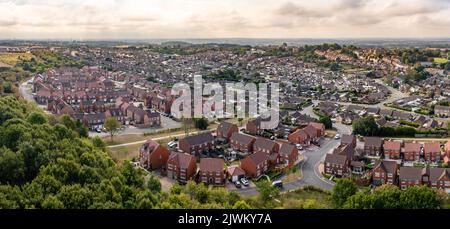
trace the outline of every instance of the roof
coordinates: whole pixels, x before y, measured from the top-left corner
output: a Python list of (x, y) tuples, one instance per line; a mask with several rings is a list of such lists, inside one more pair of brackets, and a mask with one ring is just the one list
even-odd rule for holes
[(233, 133), (230, 139), (230, 140), (234, 141), (238, 141), (240, 143), (245, 145), (249, 144), (256, 139), (252, 136), (239, 133), (235, 132), (237, 133)]
[(353, 144), (353, 141), (356, 141), (356, 136), (354, 135), (350, 135), (344, 134), (343, 136), (342, 134), (341, 140), (341, 144)]
[(418, 180), (422, 180), (422, 176), (426, 174), (427, 170), (426, 168), (412, 167), (401, 167), (399, 171), (399, 178), (402, 180), (410, 180), (414, 181)]
[(377, 137), (365, 137), (365, 146), (377, 147), (381, 147), (382, 145), (383, 140), (381, 138)]
[(433, 142), (431, 143), (424, 143), (424, 147), (423, 145), (424, 151), (425, 153), (434, 152), (441, 152), (441, 148), (439, 143)]
[(250, 155), (243, 159), (244, 160), (248, 160), (252, 161), (255, 165), (259, 165), (263, 163), (268, 160), (269, 156), (266, 153), (262, 152), (257, 152), (255, 153)]
[(237, 125), (227, 122), (221, 122), (217, 128), (217, 131), (221, 133), (226, 133), (234, 126), (235, 126)]
[(198, 145), (202, 144), (206, 142), (209, 142), (214, 141), (214, 137), (212, 136), (211, 132), (206, 132), (208, 133), (203, 133), (196, 135), (185, 137), (185, 138), (180, 140), (180, 141), (184, 140), (191, 145)]
[(346, 163), (347, 159), (348, 158), (344, 155), (334, 154), (327, 154), (325, 158), (325, 163), (338, 164), (344, 165)]
[(175, 165), (176, 163), (180, 168), (184, 169), (188, 168), (191, 161), (195, 162), (195, 157), (192, 155), (187, 154), (183, 153), (173, 153), (169, 156), (169, 160), (167, 161), (173, 161)]
[(245, 171), (241, 168), (236, 166), (232, 166), (227, 169), (227, 173), (231, 176), (238, 176), (245, 175)]
[(404, 147), (404, 151), (407, 152), (420, 152), (422, 145), (419, 143), (405, 143)]
[(224, 168), (224, 160), (219, 158), (202, 158), (200, 162), (200, 171), (205, 172), (223, 172)]
[(431, 182), (436, 181), (445, 178), (450, 179), (450, 169), (446, 168), (429, 168), (429, 177)]
[(401, 149), (401, 142), (397, 141), (384, 141), (384, 142), (383, 146), (384, 150), (391, 150), (400, 151)]
[(274, 141), (269, 140), (261, 137), (258, 137), (255, 142), (255, 146), (257, 146), (257, 147), (269, 150), (272, 150), (277, 143)]
[(375, 166), (373, 170), (380, 168), (388, 173), (392, 173), (392, 174), (396, 173), (397, 169), (397, 162), (393, 161), (381, 160)]
[(279, 152), (282, 155), (291, 155), (296, 149), (294, 145), (286, 143), (282, 143)]
[(309, 125), (304, 128), (303, 129), (308, 136), (311, 137), (316, 137), (317, 135), (317, 129), (311, 125)]
[(318, 130), (325, 130), (325, 125), (323, 123), (311, 122), (310, 125)]

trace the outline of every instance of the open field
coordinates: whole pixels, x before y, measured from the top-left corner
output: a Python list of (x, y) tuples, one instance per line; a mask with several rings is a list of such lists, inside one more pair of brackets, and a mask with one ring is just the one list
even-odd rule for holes
[(139, 156), (139, 149), (142, 144), (140, 143), (136, 144), (135, 144), (124, 146), (114, 148), (110, 148), (108, 149), (108, 153), (114, 161), (119, 162), (121, 162), (125, 160), (130, 160)]
[(33, 54), (29, 53), (0, 53), (0, 63), (3, 63), (11, 66), (15, 66), (20, 60), (30, 60), (34, 57)]

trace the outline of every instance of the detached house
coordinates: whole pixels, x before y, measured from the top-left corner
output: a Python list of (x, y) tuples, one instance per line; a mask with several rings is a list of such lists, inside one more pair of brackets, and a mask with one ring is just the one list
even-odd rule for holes
[(401, 146), (401, 142), (397, 141), (384, 141), (383, 147), (384, 153), (384, 155), (386, 159), (398, 159), (400, 158)]
[(289, 168), (293, 167), (298, 159), (299, 154), (298, 151), (298, 150), (294, 145), (286, 143), (282, 143), (279, 151), (280, 157), (280, 163)]
[(432, 143), (424, 143), (423, 149), (424, 157), (426, 161), (435, 162), (439, 162), (441, 159), (441, 148), (439, 143), (434, 142)]
[(238, 126), (235, 124), (230, 123), (226, 122), (221, 122), (217, 128), (216, 133), (217, 138), (227, 140), (225, 141), (229, 141), (232, 135), (239, 132)]
[(448, 193), (450, 193), (450, 169), (448, 168), (429, 168), (429, 183), (430, 187), (438, 189), (442, 189), (446, 191)]
[(204, 158), (200, 160), (199, 181), (207, 185), (224, 185), (225, 181), (225, 175), (224, 168), (225, 168), (223, 159), (217, 158)]
[(254, 177), (252, 178), (258, 177), (268, 171), (268, 162), (269, 156), (267, 153), (261, 152), (257, 152), (255, 153), (250, 155), (240, 161), (240, 167), (245, 171), (247, 176), (250, 177)]
[(403, 157), (405, 161), (417, 161), (419, 160), (422, 148), (422, 145), (419, 143), (405, 143), (404, 148)]
[(355, 148), (357, 143), (356, 136), (354, 135), (348, 135), (344, 134), (343, 136), (342, 134), (341, 141), (341, 145), (349, 145), (353, 148)]
[(204, 133), (187, 137), (179, 140), (179, 149), (186, 153), (192, 154), (195, 153), (201, 153), (204, 151), (213, 149), (215, 146), (215, 142), (214, 138), (210, 132), (206, 132), (208, 133)]
[(248, 132), (249, 133), (253, 135), (259, 135), (264, 131), (261, 128), (261, 124), (262, 118), (260, 117), (253, 119), (247, 122), (246, 129)]
[(327, 154), (325, 158), (324, 165), (325, 163), (325, 173), (338, 176), (342, 176), (347, 173), (349, 172), (350, 161), (348, 157), (346, 155), (334, 154)]
[(269, 155), (271, 154), (275, 154), (279, 152), (279, 144), (274, 141), (259, 137), (258, 137), (255, 142), (254, 145), (254, 152), (261, 152), (265, 153)]
[(193, 156), (188, 154), (180, 153), (172, 153), (169, 157), (168, 161), (167, 162), (167, 176), (172, 179), (176, 180), (181, 183), (185, 183), (190, 180), (192, 179), (195, 174), (197, 169), (196, 158)]
[(309, 141), (308, 135), (305, 131), (301, 129), (297, 129), (297, 130), (290, 134), (288, 137), (289, 142), (296, 144), (308, 145), (309, 143), (308, 139)]
[(253, 147), (256, 140), (253, 136), (243, 134), (239, 133), (235, 132), (237, 133), (233, 133), (230, 139), (230, 146), (235, 150), (236, 150), (249, 153), (252, 152), (253, 152)]
[(164, 172), (166, 170), (167, 162), (170, 154), (169, 153), (168, 149), (163, 146), (152, 140), (149, 140), (143, 144), (140, 149), (140, 154), (139, 159), (140, 157), (140, 163), (144, 168), (155, 169), (160, 169)]
[(373, 185), (380, 186), (378, 185), (388, 184), (392, 184), (396, 185), (397, 179), (397, 174), (398, 166), (396, 162), (392, 161), (380, 160), (374, 167), (372, 171), (372, 173)]
[(366, 155), (373, 156), (377, 156), (377, 157), (381, 156), (382, 152), (382, 149), (383, 141), (381, 138), (377, 137), (365, 137), (364, 148), (364, 154)]

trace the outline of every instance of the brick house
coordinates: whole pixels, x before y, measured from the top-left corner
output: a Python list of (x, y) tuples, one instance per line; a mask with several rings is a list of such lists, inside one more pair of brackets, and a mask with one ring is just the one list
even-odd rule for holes
[(442, 189), (446, 191), (448, 194), (450, 191), (450, 169), (448, 168), (429, 168), (429, 185), (431, 188)]
[(435, 116), (436, 115), (442, 117), (449, 117), (450, 115), (450, 107), (446, 106), (444, 106), (436, 105), (434, 109)]
[(317, 137), (319, 137), (319, 138), (325, 135), (325, 125), (322, 123), (312, 122), (308, 125), (311, 126), (316, 129), (317, 133)]
[(106, 118), (104, 113), (96, 113), (94, 114), (85, 114), (83, 117), (82, 122), (91, 130), (102, 129), (103, 127), (104, 121), (105, 123)]
[(253, 178), (258, 177), (268, 171), (268, 162), (269, 156), (267, 153), (261, 152), (257, 152), (255, 153), (250, 155), (246, 157), (240, 161), (240, 167), (246, 172), (246, 176), (251, 177)]
[(200, 162), (199, 177), (199, 181), (207, 185), (224, 185), (225, 183), (225, 170), (224, 172), (225, 167), (223, 159), (217, 158), (202, 158)]
[(215, 146), (215, 142), (214, 138), (211, 133), (212, 132), (208, 132), (206, 133), (199, 134), (197, 135), (189, 136), (179, 140), (179, 149), (186, 153), (192, 154), (193, 153), (201, 153), (204, 151), (213, 149)]
[(296, 161), (298, 160), (298, 156), (299, 156), (298, 150), (294, 145), (286, 143), (282, 143), (279, 151), (280, 157), (280, 163), (281, 163), (287, 167), (290, 168), (294, 166)]
[(230, 181), (233, 182), (238, 181), (240, 179), (245, 177), (245, 171), (241, 168), (237, 166), (227, 167), (227, 175)]
[(419, 160), (422, 148), (422, 145), (419, 143), (405, 143), (404, 146), (403, 157), (405, 161), (417, 161)]
[(351, 162), (347, 156), (338, 154), (327, 154), (325, 158), (324, 164), (325, 166), (324, 172), (331, 175), (342, 176), (348, 173), (350, 169), (350, 162)]
[(230, 146), (235, 150), (236, 150), (249, 153), (253, 152), (253, 147), (256, 140), (257, 139), (252, 136), (239, 133), (233, 133), (230, 139)]
[(255, 135), (259, 135), (263, 132), (262, 131), (260, 124), (261, 126), (261, 120), (263, 120), (259, 117), (248, 121), (248, 123), (246, 125), (246, 129), (249, 134)]
[(372, 173), (373, 185), (380, 186), (378, 185), (388, 184), (392, 184), (396, 185), (397, 179), (397, 174), (398, 166), (396, 162), (394, 161), (380, 160), (374, 167), (372, 171)]
[[(419, 186), (424, 184), (424, 176), (428, 175), (427, 174), (427, 169), (425, 168), (411, 167), (401, 167), (399, 171), (399, 185), (402, 190), (404, 190), (410, 187), (415, 186)], [(426, 177), (425, 181), (428, 182)]]
[(288, 138), (289, 142), (296, 144), (308, 145), (309, 143), (309, 139), (307, 134), (304, 130), (300, 129), (297, 129), (297, 130), (290, 134), (289, 134)]
[(225, 141), (229, 141), (234, 132), (235, 133), (239, 132), (238, 126), (235, 124), (230, 123), (226, 122), (221, 122), (217, 128), (216, 133), (217, 138), (221, 138), (227, 140)]
[(384, 155), (386, 159), (398, 159), (400, 158), (401, 146), (401, 142), (397, 141), (384, 141), (383, 147)]
[(356, 136), (354, 135), (348, 135), (344, 134), (343, 136), (342, 134), (341, 141), (341, 145), (345, 145), (345, 144), (349, 145), (353, 148), (355, 148), (357, 143)]
[(170, 154), (168, 150), (168, 149), (163, 146), (152, 140), (149, 140), (143, 144), (140, 148), (139, 153), (140, 151), (140, 163), (144, 168), (155, 169), (160, 169), (164, 172), (166, 170), (167, 162)]
[(188, 154), (182, 153), (172, 153), (169, 157), (167, 163), (167, 175), (168, 177), (181, 183), (185, 183), (190, 180), (192, 179), (195, 174), (197, 169), (196, 158), (193, 156)]
[(431, 143), (424, 143), (423, 149), (424, 157), (426, 161), (437, 162), (439, 162), (441, 159), (441, 147), (439, 143), (433, 142)]
[(274, 141), (259, 137), (258, 137), (255, 142), (253, 148), (254, 146), (254, 152), (263, 152), (269, 155), (271, 154), (275, 154), (279, 152), (279, 144)]
[(381, 138), (377, 137), (365, 137), (364, 148), (364, 154), (366, 155), (373, 156), (377, 156), (377, 157), (382, 155), (382, 149), (383, 141)]

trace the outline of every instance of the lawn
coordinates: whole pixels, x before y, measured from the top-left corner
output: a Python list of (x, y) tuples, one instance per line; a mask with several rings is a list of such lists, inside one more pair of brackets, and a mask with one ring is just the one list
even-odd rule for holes
[(124, 135), (120, 135), (114, 136), (113, 141), (112, 143), (110, 137), (111, 136), (106, 136), (101, 138), (109, 145), (118, 145), (131, 142), (141, 141), (146, 140), (150, 138), (149, 136), (145, 136), (142, 134), (128, 134)]
[(118, 162), (122, 162), (125, 160), (130, 160), (139, 156), (139, 149), (142, 144), (132, 144), (134, 145), (129, 145), (121, 147), (112, 148), (108, 148), (108, 153), (114, 161)]
[(438, 64), (445, 63), (446, 63), (450, 60), (443, 58), (434, 58), (434, 62)]

